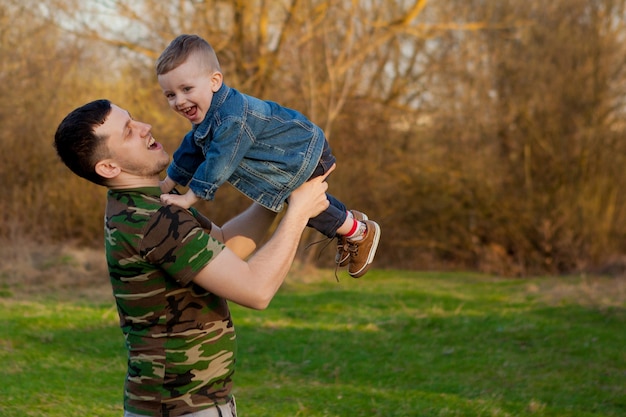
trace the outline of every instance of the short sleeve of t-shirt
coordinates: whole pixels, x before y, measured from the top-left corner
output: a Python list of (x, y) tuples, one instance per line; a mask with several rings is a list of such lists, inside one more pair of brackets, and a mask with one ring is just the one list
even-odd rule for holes
[(141, 255), (152, 264), (160, 266), (165, 272), (176, 280), (182, 286), (188, 285), (199, 271), (224, 249), (224, 245), (209, 235), (189, 211), (173, 205), (168, 205), (160, 208), (152, 215), (150, 220), (145, 227), (141, 248)]

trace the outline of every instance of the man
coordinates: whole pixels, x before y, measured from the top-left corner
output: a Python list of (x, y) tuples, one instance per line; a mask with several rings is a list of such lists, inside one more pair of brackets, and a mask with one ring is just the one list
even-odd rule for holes
[(237, 340), (226, 299), (254, 309), (266, 308), (282, 283), (294, 258), (301, 234), (309, 219), (327, 208), (325, 176), (309, 181), (291, 194), (287, 211), (270, 240), (253, 254), (275, 217), (274, 213), (255, 204), (220, 228), (196, 212), (160, 202), (159, 174), (169, 165), (169, 156), (151, 134), (151, 126), (133, 119), (128, 112), (106, 100), (97, 100), (75, 109), (61, 122), (55, 135), (55, 147), (62, 161), (76, 174), (108, 189), (105, 223), (105, 246), (110, 278), (129, 355), (124, 398), (125, 417), (148, 416), (192, 416), (196, 417), (237, 416), (232, 391)]

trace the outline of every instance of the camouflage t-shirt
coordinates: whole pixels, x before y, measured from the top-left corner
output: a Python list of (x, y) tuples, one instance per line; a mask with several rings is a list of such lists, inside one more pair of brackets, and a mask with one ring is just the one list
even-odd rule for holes
[(226, 300), (208, 292), (192, 282), (193, 277), (225, 247), (213, 238), (203, 229), (190, 211), (174, 206), (163, 205), (159, 199), (160, 189), (154, 188), (109, 191), (105, 219), (105, 245), (110, 278), (129, 355), (124, 400), (125, 409), (137, 414), (152, 416), (178, 416), (198, 411), (230, 400), (235, 363), (236, 347), (235, 332)]

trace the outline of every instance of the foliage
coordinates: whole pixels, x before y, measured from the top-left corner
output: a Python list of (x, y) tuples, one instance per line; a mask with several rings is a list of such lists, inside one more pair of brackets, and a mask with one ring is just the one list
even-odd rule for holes
[[(172, 152), (189, 126), (169, 110), (155, 80), (153, 62), (168, 42), (178, 34), (194, 32), (205, 37), (215, 46), (228, 84), (245, 92), (298, 109), (325, 129), (340, 165), (331, 179), (331, 192), (352, 207), (366, 212), (384, 228), (376, 265), (388, 267), (435, 268), (461, 267), (509, 275), (624, 269), (626, 220), (625, 133), (626, 74), (624, 64), (625, 0), (559, 0), (551, 2), (521, 0), (428, 2), (423, 0), (351, 2), (346, 0), (225, 2), (216, 0), (185, 2), (140, 1), (6, 0), (0, 6), (0, 53), (0, 79), (7, 88), (0, 109), (2, 152), (0, 156), (0, 174), (7, 185), (0, 206), (0, 238), (100, 244), (104, 190), (74, 177), (58, 162), (50, 145), (56, 126), (67, 112), (89, 100), (106, 97), (130, 110), (136, 118), (152, 123), (155, 136)], [(220, 224), (248, 202), (225, 186), (214, 203), (202, 203), (199, 207)], [(334, 258), (310, 249), (300, 257), (327, 267)], [(320, 238), (307, 232), (305, 244)]]
[[(526, 280), (508, 279), (465, 273), (433, 273), (374, 270), (366, 280), (353, 280), (345, 276), (338, 285), (329, 270), (318, 271), (315, 275), (296, 269), (267, 310), (260, 312), (233, 306), (233, 315), (239, 341), (239, 360), (236, 392), (240, 414), (259, 416), (512, 416), (607, 417), (623, 415), (626, 408), (624, 356), (626, 294), (623, 281), (594, 277), (535, 278)], [(125, 364), (123, 341), (110, 295), (85, 298), (80, 292), (49, 288), (38, 296), (6, 296), (0, 300), (0, 358), (6, 365), (2, 378), (3, 393), (0, 414), (5, 417), (29, 415), (119, 417)]]

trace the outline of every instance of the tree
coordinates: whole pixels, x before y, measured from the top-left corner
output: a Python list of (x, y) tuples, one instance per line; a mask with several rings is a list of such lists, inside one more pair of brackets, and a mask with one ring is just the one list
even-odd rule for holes
[(512, 273), (534, 272), (540, 270), (556, 272), (586, 269), (602, 263), (608, 253), (623, 245), (624, 217), (622, 196), (619, 191), (624, 185), (624, 176), (618, 168), (623, 162), (624, 141), (619, 139), (623, 129), (624, 66), (623, 61), (624, 1), (583, 1), (531, 3), (512, 0), (494, 3), (469, 2), (463, 15), (475, 13), (501, 23), (516, 23), (500, 29), (477, 32), (474, 38), (463, 32), (450, 40), (456, 51), (439, 87), (448, 93), (437, 96), (450, 98), (440, 103), (454, 112), (437, 111), (434, 132), (445, 141), (442, 145), (448, 152), (448, 171), (464, 181), (457, 191), (446, 189), (445, 195), (455, 197), (459, 216), (446, 222), (458, 226), (464, 216), (467, 226), (447, 231), (456, 235), (460, 241), (445, 239), (461, 257), (483, 269)]
[[(105, 96), (125, 106), (137, 117), (152, 122), (155, 135), (172, 151), (190, 126), (170, 112), (156, 82), (153, 62), (170, 40), (181, 33), (197, 33), (212, 42), (221, 61), (226, 83), (244, 92), (300, 110), (325, 130), (340, 164), (330, 180), (331, 191), (352, 207), (364, 210), (384, 226), (377, 266), (414, 267), (466, 267), (499, 273), (570, 272), (605, 264), (625, 253), (626, 206), (624, 202), (624, 95), (626, 76), (622, 59), (625, 35), (624, 0), (557, 0), (547, 4), (539, 0), (399, 1), (306, 0), (256, 1), (52, 0), (44, 2), (8, 0), (0, 5), (1, 79), (9, 88), (0, 110), (5, 148), (0, 171), (9, 186), (0, 225), (0, 236), (14, 236), (45, 228), (47, 237), (88, 240), (99, 234), (102, 190), (73, 177), (56, 159), (49, 143), (61, 116), (86, 101)], [(200, 205), (219, 224), (249, 202), (225, 186), (216, 197), (221, 203)], [(316, 264), (331, 266), (333, 255), (320, 257)], [(303, 252), (302, 259), (314, 261), (317, 249)], [(320, 237), (312, 231), (304, 240), (314, 242)], [(66, 218), (67, 206), (76, 208), (71, 219)]]

